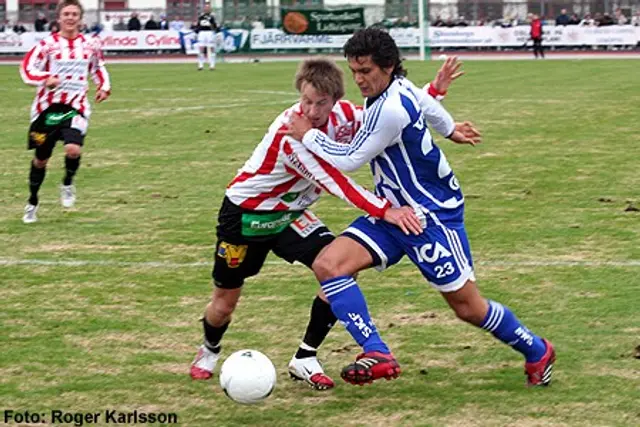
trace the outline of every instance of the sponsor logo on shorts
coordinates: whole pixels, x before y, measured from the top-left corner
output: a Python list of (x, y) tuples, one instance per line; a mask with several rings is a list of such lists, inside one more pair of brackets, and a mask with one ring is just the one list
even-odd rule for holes
[(233, 245), (225, 242), (221, 242), (218, 249), (217, 255), (220, 257), (225, 259), (227, 264), (229, 268), (236, 268), (242, 263), (245, 258), (247, 252), (248, 246), (246, 245)]
[(38, 145), (42, 145), (45, 142), (47, 135), (46, 133), (36, 132), (30, 132), (30, 139)]

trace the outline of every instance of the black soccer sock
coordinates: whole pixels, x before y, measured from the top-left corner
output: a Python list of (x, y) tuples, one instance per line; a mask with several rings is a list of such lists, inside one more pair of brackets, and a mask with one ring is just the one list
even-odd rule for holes
[(63, 181), (63, 185), (67, 186), (72, 184), (73, 177), (74, 177), (79, 167), (80, 163), (81, 156), (75, 158), (71, 158), (65, 155), (65, 165), (66, 173)]
[(204, 344), (208, 349), (214, 353), (219, 353), (221, 348), (220, 343), (221, 340), (228, 327), (230, 322), (228, 322), (220, 327), (215, 327), (211, 325), (207, 322), (205, 317), (203, 317), (202, 320), (204, 332)]
[(322, 343), (335, 323), (337, 319), (331, 309), (330, 304), (324, 301), (317, 295), (312, 304), (309, 323), (302, 343), (295, 355), (296, 358), (302, 358), (316, 356), (318, 348)]
[(42, 183), (43, 183), (46, 173), (46, 166), (42, 168), (37, 168), (32, 161), (31, 166), (29, 177), (30, 199), (29, 197), (28, 203), (32, 205), (37, 205), (39, 201), (38, 198), (38, 193)]

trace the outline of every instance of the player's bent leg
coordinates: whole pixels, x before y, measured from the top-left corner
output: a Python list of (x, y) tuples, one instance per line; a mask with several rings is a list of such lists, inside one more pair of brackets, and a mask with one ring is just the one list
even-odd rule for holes
[(207, 305), (203, 319), (204, 339), (204, 344), (199, 348), (198, 352), (191, 365), (190, 374), (193, 379), (200, 380), (211, 378), (216, 365), (220, 357), (220, 353), (221, 347), (220, 342), (229, 325), (233, 311), (234, 311), (241, 294), (241, 288), (231, 289), (224, 289), (220, 287), (216, 287), (213, 292), (212, 298), (211, 302)]
[(341, 371), (341, 377), (348, 383), (362, 385), (381, 378), (391, 379), (397, 377), (400, 373), (400, 367), (388, 348), (379, 335), (369, 313), (366, 301), (353, 276), (359, 271), (372, 265), (374, 260), (369, 250), (350, 237), (340, 236), (320, 253), (313, 265), (314, 272), (320, 281), (323, 292), (331, 304), (331, 308), (337, 317), (356, 341), (365, 351), (357, 357), (355, 362), (348, 365)]
[(480, 294), (475, 282), (469, 279), (462, 288), (453, 292), (443, 293), (443, 297), (452, 308), (460, 319), (488, 331), (498, 339), (522, 354), (525, 358), (525, 373), (527, 377), (527, 385), (532, 386), (540, 385), (545, 386), (550, 384), (552, 375), (553, 365), (555, 361), (555, 350), (550, 342), (535, 335), (513, 314), (509, 308), (497, 302), (484, 299)]
[(312, 266), (314, 273), (320, 282), (340, 276), (353, 276), (359, 271), (367, 268), (372, 265), (373, 260), (368, 250), (352, 239), (344, 236), (339, 236), (329, 245), (322, 250), (314, 262)]
[(46, 175), (46, 169), (48, 158), (40, 159), (36, 156), (31, 162), (29, 178), (30, 197), (24, 209), (23, 219), (23, 223), (28, 224), (37, 222), (37, 214), (39, 203), (38, 193)]
[(313, 301), (311, 308), (309, 321), (303, 339), (291, 360), (288, 368), (291, 377), (296, 380), (302, 380), (306, 382), (313, 388), (317, 390), (327, 390), (334, 387), (334, 381), (328, 376), (324, 372), (317, 358), (317, 353), (318, 349), (332, 328), (337, 319), (332, 310), (330, 304), (326, 299), (327, 298), (320, 292)]
[(80, 145), (73, 143), (65, 144), (64, 151), (65, 149), (65, 168), (66, 172), (60, 190), (60, 197), (61, 203), (64, 208), (70, 208), (74, 206), (76, 199), (76, 191), (75, 186), (71, 183), (79, 167), (82, 149)]

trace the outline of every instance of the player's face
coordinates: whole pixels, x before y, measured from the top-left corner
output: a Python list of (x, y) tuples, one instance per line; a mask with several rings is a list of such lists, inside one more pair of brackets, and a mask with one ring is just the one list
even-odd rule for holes
[(207, 3), (204, 7), (204, 13), (210, 13), (211, 11), (211, 6), (208, 4)]
[(318, 92), (313, 85), (305, 81), (301, 86), (301, 96), (300, 101), (303, 114), (310, 120), (313, 127), (317, 128), (321, 127), (327, 123), (330, 114), (336, 101), (329, 95)]
[(348, 57), (348, 64), (355, 82), (358, 86), (361, 92), (364, 97), (374, 97), (380, 95), (387, 87), (390, 84), (393, 67), (387, 68), (382, 68), (374, 63), (370, 55), (362, 57)]
[(79, 7), (74, 5), (66, 6), (60, 10), (59, 17), (60, 29), (62, 33), (72, 35), (78, 32), (79, 27), (81, 18), (81, 11)]

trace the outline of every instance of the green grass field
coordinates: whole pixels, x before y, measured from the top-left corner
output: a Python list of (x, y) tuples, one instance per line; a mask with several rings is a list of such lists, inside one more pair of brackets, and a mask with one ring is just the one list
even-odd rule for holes
[[(302, 337), (317, 284), (305, 267), (288, 266), (273, 258), (260, 275), (246, 283), (244, 294), (224, 342), (224, 353), (251, 347), (267, 353), (278, 369), (278, 387), (269, 399), (259, 406), (239, 406), (226, 398), (216, 381), (193, 382), (187, 370), (201, 339), (200, 317), (210, 294), (210, 267), (215, 239), (215, 219), (227, 183), (250, 154), (273, 118), (297, 99), (292, 83), (296, 64), (221, 64), (215, 73), (196, 73), (194, 65), (111, 65), (113, 92), (111, 100), (95, 107), (78, 178), (78, 200), (75, 209), (64, 212), (57, 201), (63, 163), (62, 148), (55, 150), (42, 191), (38, 223), (26, 226), (21, 221), (31, 156), (25, 149), (29, 110), (35, 90), (21, 83), (16, 66), (0, 66), (0, 304), (0, 409), (44, 413), (47, 425), (74, 425), (51, 422), (50, 410), (88, 413), (107, 410), (177, 413), (179, 426), (640, 426), (640, 260), (640, 213), (629, 207), (640, 207), (639, 60), (548, 61), (466, 62), (466, 75), (453, 85), (445, 105), (457, 118), (473, 120), (483, 132), (484, 142), (477, 148), (455, 146), (438, 138), (467, 195), (467, 226), (482, 293), (509, 306), (532, 330), (554, 341), (558, 355), (553, 385), (546, 389), (525, 389), (521, 356), (483, 332), (458, 321), (444, 301), (407, 262), (382, 273), (366, 272), (359, 279), (379, 328), (404, 367), (399, 380), (355, 388), (339, 380), (339, 371), (359, 350), (339, 324), (318, 354), (339, 386), (322, 394), (289, 380), (285, 367)], [(340, 231), (360, 214), (339, 200), (324, 196), (313, 209), (333, 230)], [(411, 78), (422, 85), (434, 75), (439, 63), (407, 63)], [(366, 186), (372, 183), (365, 168), (352, 176)], [(347, 74), (348, 98), (360, 102), (355, 86)]]

